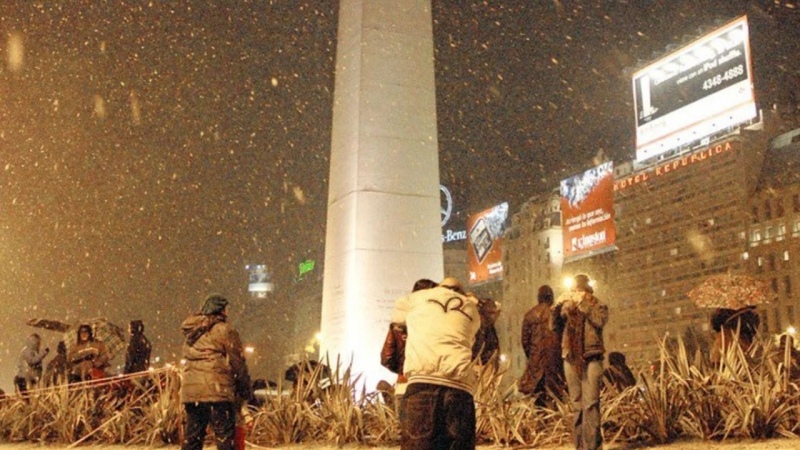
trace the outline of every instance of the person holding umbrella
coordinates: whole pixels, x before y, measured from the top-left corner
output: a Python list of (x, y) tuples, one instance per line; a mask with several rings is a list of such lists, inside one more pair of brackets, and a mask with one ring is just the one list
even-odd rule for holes
[(760, 324), (760, 318), (756, 310), (756, 305), (767, 303), (772, 295), (763, 281), (743, 274), (735, 274), (731, 272), (709, 276), (703, 282), (689, 291), (687, 295), (699, 308), (713, 308), (710, 320), (711, 327), (716, 333), (714, 344), (711, 349), (710, 360), (714, 366), (718, 366), (724, 355), (735, 341), (744, 352), (748, 351), (754, 339)]
[(726, 353), (734, 342), (738, 344), (743, 352), (747, 352), (750, 348), (760, 325), (760, 318), (758, 314), (755, 310), (755, 306), (750, 305), (739, 309), (721, 308), (716, 308), (712, 314), (710, 319), (711, 325), (716, 334), (711, 351), (710, 359), (713, 365), (717, 366), (721, 363), (722, 355)]

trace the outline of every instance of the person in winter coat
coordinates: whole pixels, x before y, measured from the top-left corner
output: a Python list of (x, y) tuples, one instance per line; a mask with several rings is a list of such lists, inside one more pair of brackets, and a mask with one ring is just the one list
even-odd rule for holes
[[(381, 364), (392, 372), (398, 375), (394, 393), (397, 407), (398, 417), (402, 420), (404, 413), (404, 402), (403, 398), (407, 385), (407, 379), (404, 374), (403, 369), (405, 357), (405, 348), (407, 336), (407, 328), (405, 324), (395, 321), (393, 317), (383, 345), (381, 353)], [(412, 293), (425, 289), (430, 289), (437, 286), (437, 283), (429, 279), (418, 279), (412, 288)]]
[(144, 326), (142, 320), (132, 320), (129, 325), (129, 329), (130, 339), (127, 346), (125, 362), (123, 373), (127, 374), (140, 372), (148, 370), (150, 366), (150, 359), (152, 347), (150, 342), (144, 334)]
[(576, 450), (596, 450), (602, 447), (600, 404), (600, 395), (602, 383), (604, 352), (603, 329), (608, 320), (608, 308), (595, 297), (587, 275), (579, 274), (574, 277), (575, 287), (554, 305), (552, 329), (563, 329), (562, 338), (562, 355), (569, 396), (575, 412), (573, 427), (573, 434)]
[(483, 366), (493, 361), (494, 367), (497, 368), (498, 359), (491, 359), (499, 353), (499, 339), (495, 325), (496, 321), (499, 316), (501, 309), (500, 303), (488, 298), (478, 298), (478, 308), (481, 321), (481, 325), (475, 337), (475, 342), (472, 349), (473, 358), (478, 358)]
[(44, 379), (47, 386), (59, 385), (64, 383), (68, 380), (69, 366), (67, 355), (67, 348), (64, 341), (59, 341), (57, 345), (57, 354), (47, 363), (44, 374)]
[(105, 370), (109, 365), (110, 356), (104, 343), (94, 338), (93, 332), (91, 326), (87, 324), (81, 324), (78, 329), (76, 344), (69, 348), (67, 356), (70, 367), (70, 372), (68, 377), (70, 382), (76, 382), (100, 379), (106, 377)]
[(182, 450), (201, 450), (209, 422), (213, 428), (217, 450), (235, 450), (234, 440), (236, 413), (250, 397), (251, 382), (239, 334), (227, 321), (228, 299), (218, 294), (212, 294), (207, 297), (199, 314), (192, 315), (183, 321), (181, 328), (184, 339), (182, 354), (186, 363), (184, 367), (180, 395), (186, 414)]
[(554, 302), (554, 294), (552, 288), (546, 284), (539, 288), (537, 298), (537, 305), (532, 308), (525, 314), (522, 325), (521, 344), (527, 358), (527, 365), (519, 383), (519, 391), (533, 397), (537, 405), (545, 406), (548, 393), (560, 399), (566, 387), (561, 356), (561, 348), (560, 335), (550, 328), (551, 316), (551, 308)]
[(21, 394), (35, 387), (41, 378), (42, 374), (42, 362), (49, 352), (49, 347), (40, 351), (41, 343), (41, 337), (35, 333), (28, 336), (26, 340), (26, 344), (19, 356), (18, 369), (14, 378), (14, 382), (17, 392)]
[(472, 353), (475, 336), (481, 326), (477, 299), (464, 293), (457, 279), (445, 278), (438, 287), (417, 291), (396, 301), (392, 319), (407, 325), (408, 333), (405, 350), (404, 373), (409, 380), (405, 396), (405, 419), (401, 423), (401, 450), (448, 448), (466, 450), (475, 449), (475, 407), (473, 393), (477, 380)]
[(712, 329), (716, 332), (715, 340), (712, 346), (710, 358), (712, 364), (719, 365), (723, 355), (728, 349), (732, 343), (737, 342), (741, 349), (746, 353), (750, 348), (760, 325), (760, 318), (753, 305), (739, 309), (716, 308), (713, 313), (710, 320)]

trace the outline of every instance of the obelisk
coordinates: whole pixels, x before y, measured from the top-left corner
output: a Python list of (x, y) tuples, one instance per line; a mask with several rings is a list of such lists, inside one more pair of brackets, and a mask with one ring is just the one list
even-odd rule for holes
[(431, 0), (341, 0), (339, 13), (322, 306), (320, 356), (335, 364), (338, 358), (345, 369), (349, 364), (369, 390), (381, 379), (394, 380), (391, 374), (380, 366), (380, 351), (388, 328), (394, 299), (409, 292), (417, 278), (428, 278), (438, 281), (444, 276), (440, 216), (438, 148), (435, 95)]

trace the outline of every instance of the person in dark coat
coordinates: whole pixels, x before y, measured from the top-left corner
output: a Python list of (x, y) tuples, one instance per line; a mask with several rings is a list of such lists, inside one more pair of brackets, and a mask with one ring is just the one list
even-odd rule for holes
[(67, 357), (67, 348), (64, 341), (59, 341), (57, 345), (57, 354), (46, 364), (45, 373), (43, 378), (47, 386), (58, 385), (66, 382), (69, 371), (69, 363)]
[(182, 350), (183, 358), (186, 362), (183, 371), (180, 395), (186, 414), (182, 450), (201, 450), (209, 422), (213, 429), (218, 450), (235, 450), (234, 436), (237, 410), (250, 398), (251, 381), (240, 336), (227, 321), (228, 300), (219, 294), (211, 294), (206, 299), (200, 313), (188, 317), (180, 326), (185, 339)]
[(550, 328), (551, 316), (551, 308), (554, 302), (554, 294), (552, 288), (546, 284), (539, 288), (537, 298), (537, 305), (532, 308), (525, 314), (522, 325), (521, 340), (522, 347), (528, 360), (524, 373), (519, 382), (519, 391), (534, 397), (537, 405), (542, 406), (546, 404), (547, 394), (561, 398), (566, 389), (561, 352), (561, 343), (559, 334)]
[(720, 364), (723, 355), (728, 349), (733, 342), (737, 342), (745, 354), (752, 344), (760, 324), (760, 318), (753, 305), (739, 309), (718, 308), (713, 311), (710, 321), (712, 328), (716, 333), (715, 339), (711, 351), (711, 360), (712, 364), (716, 365)]
[(144, 334), (144, 326), (142, 320), (132, 320), (129, 325), (130, 339), (127, 348), (124, 368), (123, 373), (127, 374), (140, 372), (148, 370), (150, 366), (150, 359), (152, 347), (150, 342)]
[(42, 376), (42, 362), (49, 352), (49, 348), (41, 349), (41, 338), (37, 333), (32, 333), (26, 340), (26, 344), (19, 356), (18, 370), (14, 379), (14, 383), (17, 390), (20, 394), (25, 393), (27, 390), (35, 388)]
[(500, 303), (488, 298), (478, 298), (478, 307), (481, 321), (480, 328), (475, 337), (475, 342), (472, 349), (473, 357), (478, 359), (482, 365), (486, 365), (491, 360), (497, 368), (498, 358), (490, 359), (499, 353), (499, 339), (495, 325), (496, 321), (499, 316), (501, 309)]
[(619, 392), (636, 385), (636, 380), (632, 372), (626, 363), (625, 355), (620, 352), (610, 352), (608, 356), (609, 365), (604, 371), (603, 376), (606, 386), (610, 386), (615, 388)]
[[(398, 375), (395, 387), (393, 391), (397, 413), (400, 420), (404, 419), (404, 395), (407, 384), (407, 380), (403, 372), (403, 367), (405, 359), (405, 346), (407, 338), (407, 328), (405, 324), (392, 321), (389, 325), (389, 329), (381, 351), (381, 365), (385, 367), (392, 372)], [(432, 280), (423, 278), (416, 281), (412, 289), (412, 293), (426, 289), (431, 289), (437, 286), (436, 282)]]

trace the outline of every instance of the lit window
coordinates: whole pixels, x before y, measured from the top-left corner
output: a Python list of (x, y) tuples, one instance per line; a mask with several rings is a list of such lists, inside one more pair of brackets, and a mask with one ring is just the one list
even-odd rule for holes
[(678, 250), (677, 248), (674, 248), (670, 249), (670, 255), (672, 256), (676, 256), (678, 254)]
[(751, 242), (756, 243), (754, 242), (759, 242), (761, 239), (761, 230), (759, 229), (755, 229), (751, 231)]
[(789, 261), (789, 251), (787, 250), (786, 249), (783, 253), (783, 260), (785, 261)]
[(745, 261), (747, 261), (749, 258), (749, 253), (747, 252), (743, 252), (741, 256), (741, 259)]

